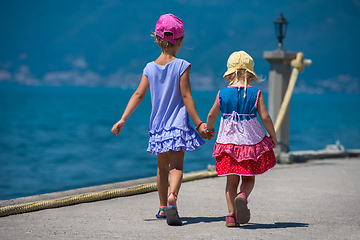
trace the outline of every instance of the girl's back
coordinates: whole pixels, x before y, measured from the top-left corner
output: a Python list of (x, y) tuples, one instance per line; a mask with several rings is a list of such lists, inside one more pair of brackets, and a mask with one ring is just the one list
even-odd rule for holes
[[(246, 90), (247, 93), (246, 98), (243, 97), (244, 93), (244, 87), (233, 87), (229, 86), (229, 87), (222, 89), (219, 93), (219, 104), (221, 112), (227, 114), (232, 114), (234, 111), (239, 114), (253, 114), (252, 117), (256, 117), (257, 109), (257, 104), (260, 92), (257, 88), (252, 87), (248, 87)], [(248, 115), (241, 115), (241, 119), (249, 119)]]
[[(152, 110), (148, 132), (149, 136), (148, 152), (157, 155), (158, 160), (157, 177), (157, 185), (160, 203), (157, 218), (167, 219), (168, 225), (181, 225), (182, 223), (178, 215), (176, 203), (183, 175), (184, 151), (192, 151), (202, 146), (205, 142), (201, 137), (209, 140), (212, 136), (206, 133), (204, 124), (199, 117), (191, 93), (190, 80), (189, 75), (190, 69), (190, 65), (187, 61), (175, 58), (182, 45), (184, 30), (183, 21), (172, 14), (164, 14), (159, 19), (156, 25), (154, 36), (157, 44), (161, 49), (161, 54), (155, 61), (148, 63), (143, 72), (139, 86), (130, 99), (120, 120), (113, 125), (112, 132), (114, 135), (118, 135), (124, 126), (127, 120), (144, 98), (147, 91), (150, 87), (152, 106)], [(189, 115), (197, 127), (196, 130), (191, 127)], [(171, 181), (169, 182), (169, 172)], [(167, 193), (169, 188), (170, 194)]]
[(150, 88), (152, 104), (152, 111), (149, 129), (163, 130), (164, 129), (168, 130), (174, 126), (179, 127), (184, 130), (188, 130), (190, 124), (187, 112), (182, 99), (180, 88), (180, 78), (183, 73), (190, 65), (187, 61), (180, 59), (176, 59), (164, 65), (161, 65), (154, 62), (148, 63), (144, 70), (144, 73), (148, 78)]

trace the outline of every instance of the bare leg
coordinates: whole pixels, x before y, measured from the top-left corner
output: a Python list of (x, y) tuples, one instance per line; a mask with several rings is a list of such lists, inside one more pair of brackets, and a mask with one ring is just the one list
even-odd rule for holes
[(171, 193), (176, 193), (174, 194), (178, 195), (182, 181), (183, 176), (183, 172), (184, 152), (182, 151), (170, 151), (168, 152), (169, 156), (169, 161), (170, 181), (170, 193), (167, 200), (168, 200), (168, 205), (170, 206), (171, 205), (176, 207), (177, 209), (176, 203), (177, 197), (173, 194)]
[(227, 176), (226, 191), (226, 199), (229, 212), (230, 213), (234, 213), (235, 211), (234, 200), (237, 194), (237, 189), (239, 184), (240, 178), (240, 176), (236, 175), (229, 175)]
[(255, 184), (255, 176), (242, 176), (242, 182), (240, 186), (240, 192), (244, 192), (246, 195), (248, 197), (253, 189)]
[[(158, 160), (157, 177), (157, 181), (158, 193), (160, 202), (160, 206), (167, 206), (168, 185), (169, 167), (169, 153), (165, 153), (161, 154), (158, 154)], [(161, 211), (160, 214), (163, 215), (165, 214), (164, 211)]]
[[(255, 176), (242, 176), (242, 182), (240, 186), (240, 190), (241, 194), (235, 198), (234, 202), (236, 219), (239, 224), (244, 224), (249, 222), (250, 218), (250, 212), (247, 206), (247, 202), (246, 199), (250, 194), (254, 186), (255, 182)], [(246, 196), (243, 195), (245, 194)]]

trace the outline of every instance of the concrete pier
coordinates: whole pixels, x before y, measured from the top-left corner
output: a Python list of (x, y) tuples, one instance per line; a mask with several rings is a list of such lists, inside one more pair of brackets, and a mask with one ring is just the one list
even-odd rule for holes
[[(303, 163), (287, 164), (278, 164), (273, 170), (256, 177), (255, 187), (249, 199), (249, 207), (251, 211), (251, 218), (249, 223), (236, 228), (226, 228), (225, 223), (225, 217), (228, 212), (224, 194), (226, 177), (216, 177), (182, 183), (178, 201), (179, 214), (183, 222), (183, 226), (168, 226), (165, 220), (159, 220), (155, 218), (158, 206), (158, 192), (153, 192), (126, 197), (113, 198), (113, 199), (8, 216), (0, 218), (0, 239), (169, 239), (173, 238), (180, 239), (359, 239), (360, 227), (360, 187), (358, 183), (360, 179), (360, 156), (350, 158), (345, 157), (316, 160), (309, 160)], [(28, 201), (33, 201), (34, 197), (29, 197)], [(26, 202), (27, 198), (23, 198), (21, 202)], [(55, 193), (57, 198), (62, 194)], [(46, 198), (52, 198), (50, 193)]]

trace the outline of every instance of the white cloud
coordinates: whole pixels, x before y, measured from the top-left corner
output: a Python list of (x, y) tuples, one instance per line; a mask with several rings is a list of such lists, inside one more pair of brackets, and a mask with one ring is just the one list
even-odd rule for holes
[(19, 60), (24, 60), (28, 58), (26, 57), (28, 57), (26, 53), (20, 53), (17, 58)]
[(12, 75), (9, 71), (2, 69), (0, 71), (0, 81), (9, 80), (11, 80), (12, 76)]
[(297, 82), (293, 93), (298, 93), (319, 94), (323, 94), (329, 92), (337, 93), (354, 94), (360, 94), (360, 79), (349, 74), (341, 74), (335, 77), (327, 79), (319, 79), (315, 80), (313, 84), (307, 84), (305, 80), (301, 80)]
[(105, 80), (104, 85), (108, 87), (117, 87), (125, 89), (133, 89), (137, 88), (137, 87), (140, 82), (141, 78), (141, 74), (133, 73), (125, 73), (121, 70), (118, 70), (118, 71), (111, 75), (107, 78)]
[(72, 62), (72, 66), (77, 68), (86, 69), (88, 66), (87, 62), (82, 58), (78, 58), (76, 59)]
[(46, 73), (43, 78), (43, 84), (47, 85), (56, 86), (66, 85), (69, 86), (88, 86), (92, 87), (96, 86), (100, 86), (103, 84), (104, 80), (102, 76), (95, 72), (89, 70), (83, 71), (81, 71), (77, 69), (71, 69), (73, 70), (63, 71), (59, 71)]
[[(28, 65), (23, 64), (19, 66), (17, 70), (13, 73), (8, 69), (4, 69), (5, 65), (12, 65), (8, 62), (0, 62), (0, 81), (11, 81), (26, 85), (75, 86), (85, 86), (94, 87), (98, 86), (109, 87), (116, 87), (126, 89), (136, 89), (141, 79), (141, 73), (135, 73), (127, 72), (122, 67), (114, 73), (108, 76), (103, 76), (99, 73), (88, 69), (87, 63), (84, 58), (74, 58), (69, 56), (65, 59), (71, 63), (72, 69), (63, 71), (57, 71), (47, 72), (44, 76), (39, 78), (33, 75)], [(317, 79), (313, 80), (309, 79), (299, 79), (295, 86), (294, 93), (321, 94), (332, 92), (350, 94), (360, 94), (360, 82), (359, 78), (348, 74), (340, 74), (336, 76), (328, 79)], [(226, 86), (224, 79), (211, 75), (204, 75), (195, 72), (191, 74), (191, 85), (193, 90), (202, 91), (216, 91)], [(268, 90), (268, 80), (262, 83), (254, 83), (253, 85), (266, 93)]]
[(13, 79), (16, 82), (26, 85), (40, 85), (40, 83), (38, 79), (34, 76), (32, 74), (30, 70), (29, 66), (25, 65), (20, 65), (18, 69), (15, 73)]
[(294, 90), (294, 94), (304, 93), (307, 94), (324, 94), (325, 92), (324, 88), (311, 86), (307, 85), (305, 81), (303, 80), (301, 80), (297, 82), (295, 87)]
[(88, 67), (87, 61), (82, 57), (74, 57), (71, 55), (69, 55), (65, 57), (65, 59), (70, 65), (71, 66), (74, 68), (85, 69), (89, 68)]

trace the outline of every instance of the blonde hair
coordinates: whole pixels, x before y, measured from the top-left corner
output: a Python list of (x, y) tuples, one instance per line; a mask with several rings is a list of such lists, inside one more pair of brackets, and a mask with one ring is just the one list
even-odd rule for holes
[[(170, 48), (174, 46), (175, 44), (172, 43), (167, 41), (168, 40), (164, 40), (159, 36), (155, 33), (152, 34), (152, 35), (155, 39), (156, 42), (159, 43), (159, 44), (161, 48), (167, 50), (170, 46)], [(163, 34), (166, 36), (171, 36), (174, 34), (166, 32)], [(184, 36), (181, 37), (177, 39), (174, 40), (177, 41), (184, 38)]]
[(252, 73), (247, 71), (244, 69), (238, 69), (238, 70), (224, 77), (229, 86), (236, 82), (242, 79), (244, 80), (246, 79), (248, 84), (250, 84), (255, 81), (257, 82), (261, 82), (265, 80), (265, 79), (262, 78), (262, 76), (256, 76)]
[(241, 80), (244, 80), (245, 82), (245, 86), (244, 99), (246, 96), (246, 88), (248, 84), (249, 86), (252, 82), (256, 81), (257, 82), (261, 82), (265, 80), (266, 79), (263, 79), (261, 75), (260, 77), (248, 71), (245, 70), (247, 69), (237, 69), (236, 71), (226, 76), (225, 75), (226, 83), (227, 81), (228, 85), (231, 85)]

